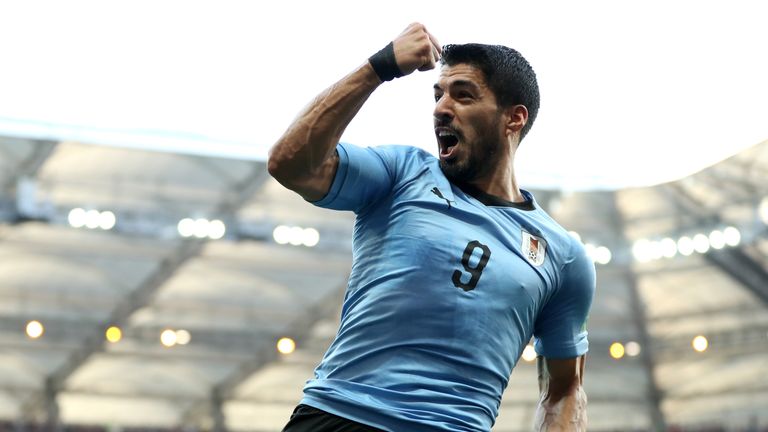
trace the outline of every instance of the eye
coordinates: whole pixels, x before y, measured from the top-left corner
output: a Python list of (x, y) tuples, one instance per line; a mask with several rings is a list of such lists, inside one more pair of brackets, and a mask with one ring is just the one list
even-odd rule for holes
[(441, 97), (442, 97), (442, 93), (435, 93), (434, 96), (435, 102), (438, 102)]
[(457, 98), (460, 99), (470, 99), (474, 98), (473, 94), (468, 91), (466, 91), (462, 90), (457, 93)]

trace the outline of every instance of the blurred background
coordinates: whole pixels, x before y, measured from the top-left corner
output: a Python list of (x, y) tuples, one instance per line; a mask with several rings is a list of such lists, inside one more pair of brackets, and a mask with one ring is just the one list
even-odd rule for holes
[[(393, 2), (385, 7), (345, 2), (180, 2), (113, 4), (98, 2), (48, 2), (0, 3), (0, 307), (0, 431), (278, 431), (301, 397), (301, 389), (335, 334), (351, 258), (352, 214), (316, 209), (272, 180), (264, 167), (269, 147), (312, 96), (361, 63), (413, 21), (423, 21), (441, 42), (500, 42), (520, 49), (536, 69), (542, 90), (542, 110), (516, 161), (519, 180), (555, 218), (585, 244), (598, 270), (598, 288), (589, 322), (590, 350), (585, 379), (591, 431), (768, 431), (768, 105), (765, 8), (756, 2), (554, 2), (543, 5), (488, 1)], [(413, 144), (432, 152), (432, 70), (386, 84), (373, 96), (342, 138), (358, 145)], [(538, 395), (535, 362), (527, 349), (512, 375), (493, 431), (529, 431)]]

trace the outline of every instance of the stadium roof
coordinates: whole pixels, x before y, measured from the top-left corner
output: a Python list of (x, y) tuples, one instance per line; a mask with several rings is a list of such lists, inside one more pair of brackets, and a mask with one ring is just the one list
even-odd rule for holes
[[(159, 427), (227, 427), (231, 430), (272, 431), (280, 428), (301, 396), (301, 388), (335, 333), (350, 261), (351, 215), (314, 208), (270, 179), (259, 162), (7, 137), (0, 139), (0, 366), (0, 419), (45, 421), (55, 413), (65, 424)], [(764, 374), (768, 359), (768, 182), (768, 142), (763, 142), (688, 178), (655, 186), (614, 191), (567, 192), (534, 188), (538, 201), (569, 229), (579, 234), (598, 262), (598, 290), (589, 325), (591, 347), (585, 381), (590, 400), (590, 430), (649, 430), (652, 425), (767, 424), (768, 384)], [(495, 431), (528, 431), (537, 396), (535, 365), (522, 359), (511, 378)], [(283, 336), (293, 337), (298, 347), (292, 355), (277, 354), (274, 343)], [(34, 339), (24, 333), (33, 319), (45, 326), (42, 336)], [(106, 328), (119, 326), (123, 338), (115, 344), (104, 339)], [(708, 339), (707, 351), (693, 351), (692, 339), (700, 334)], [(617, 341), (625, 346), (622, 359), (612, 359), (610, 346)], [(320, 240), (308, 230), (290, 229), (275, 237), (275, 227), (315, 228)], [(226, 226), (224, 234), (217, 228), (216, 219)]]

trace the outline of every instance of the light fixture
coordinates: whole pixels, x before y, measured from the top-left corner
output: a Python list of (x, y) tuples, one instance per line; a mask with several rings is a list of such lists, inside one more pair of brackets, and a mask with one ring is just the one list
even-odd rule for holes
[(75, 228), (80, 228), (85, 227), (91, 229), (95, 229), (100, 228), (104, 230), (110, 230), (116, 225), (117, 219), (115, 214), (110, 211), (100, 211), (95, 209), (87, 210), (87, 211), (82, 208), (73, 208), (68, 214), (67, 220), (70, 225)]
[(710, 248), (709, 238), (705, 235), (700, 233), (694, 236), (693, 239), (694, 250), (699, 253), (706, 253)]
[(194, 221), (193, 230), (193, 235), (197, 238), (201, 239), (207, 237), (209, 232), (209, 221), (204, 218), (199, 218)]
[(660, 241), (651, 241), (649, 250), (650, 252), (650, 257), (652, 260), (656, 260), (660, 259), (664, 256), (664, 252), (663, 247)]
[(640, 354), (641, 350), (641, 348), (640, 344), (634, 341), (631, 341), (626, 343), (625, 347), (625, 351), (626, 355), (630, 357), (634, 357)]
[(652, 259), (651, 244), (649, 240), (645, 239), (640, 239), (634, 243), (632, 248), (632, 252), (636, 260), (640, 262), (647, 262)]
[(100, 223), (101, 214), (98, 210), (92, 209), (85, 212), (85, 227), (90, 229), (94, 229), (99, 227)]
[(177, 230), (179, 234), (183, 237), (187, 238), (193, 236), (195, 231), (194, 232), (195, 226), (195, 221), (190, 218), (181, 219), (177, 225)]
[(725, 240), (725, 236), (722, 231), (718, 230), (713, 230), (709, 235), (709, 240), (710, 246), (714, 249), (722, 249), (726, 244)]
[(619, 342), (613, 342), (609, 348), (609, 352), (612, 358), (617, 359), (621, 359), (625, 354), (625, 349), (624, 345)]
[(707, 350), (709, 344), (707, 339), (706, 337), (702, 335), (697, 335), (699, 336), (694, 337), (692, 341), (692, 346), (695, 351), (699, 352), (703, 352)]
[(531, 362), (535, 360), (537, 356), (535, 349), (532, 345), (528, 344), (524, 349), (522, 353), (522, 359), (527, 362)]
[(290, 227), (283, 225), (278, 225), (273, 231), (273, 237), (276, 243), (281, 244), (288, 244), (290, 237)]
[(25, 329), (27, 336), (32, 339), (36, 339), (41, 337), (45, 333), (45, 329), (42, 323), (36, 320), (33, 320), (28, 322)]
[(665, 238), (660, 241), (660, 246), (663, 257), (668, 258), (672, 258), (676, 255), (678, 251), (678, 247), (676, 242), (671, 238)]
[[(730, 226), (722, 230), (714, 229), (708, 234), (700, 233), (690, 236), (685, 235), (680, 237), (676, 242), (673, 238), (666, 237), (659, 241), (651, 240), (645, 238), (637, 240), (632, 247), (632, 252), (635, 258), (639, 262), (646, 262), (662, 258), (672, 258), (678, 253), (683, 256), (689, 256), (696, 252), (702, 254), (706, 253), (713, 249), (721, 249), (726, 246), (734, 247), (739, 245), (742, 239), (741, 232), (736, 227)], [(768, 197), (765, 201), (766, 208), (768, 209)]]
[(120, 328), (116, 326), (111, 326), (106, 330), (105, 335), (106, 340), (110, 342), (111, 343), (115, 343), (119, 342), (122, 338), (122, 332)]
[(226, 227), (223, 221), (217, 219), (210, 221), (208, 228), (208, 237), (215, 240), (223, 238), (226, 232)]
[(677, 242), (677, 248), (679, 253), (684, 256), (690, 256), (695, 251), (694, 242), (689, 236), (684, 236), (679, 238)]
[(177, 336), (175, 330), (167, 329), (161, 332), (160, 339), (161, 344), (166, 347), (173, 347), (177, 342)]
[(300, 227), (294, 226), (290, 227), (289, 234), (289, 238), (288, 242), (292, 245), (297, 246), (301, 245), (303, 241), (303, 236), (304, 230)]
[(309, 247), (315, 247), (318, 243), (320, 238), (319, 233), (316, 229), (312, 228), (305, 228), (302, 232), (302, 245)]
[(595, 254), (596, 246), (593, 244), (588, 242), (583, 245), (584, 247), (585, 253), (589, 259), (593, 262), (597, 261), (596, 260)]
[(739, 230), (735, 227), (729, 226), (723, 230), (724, 238), (726, 245), (734, 247), (739, 245), (741, 238), (741, 234)]
[(279, 339), (276, 346), (279, 353), (286, 355), (295, 352), (296, 344), (292, 338), (284, 337)]
[(761, 201), (758, 208), (758, 214), (760, 218), (763, 222), (764, 223), (768, 225), (768, 197), (764, 197)]
[(84, 209), (80, 208), (74, 208), (69, 212), (68, 217), (68, 222), (72, 227), (77, 228), (82, 228), (85, 224), (86, 213)]
[(191, 335), (189, 331), (182, 329), (180, 329), (175, 331), (176, 341), (177, 344), (182, 345), (187, 345), (191, 340)]
[(98, 227), (104, 230), (109, 230), (113, 228), (116, 224), (117, 219), (114, 213), (110, 211), (101, 211), (98, 218), (99, 220)]
[(226, 226), (223, 221), (217, 219), (211, 220), (204, 218), (199, 218), (195, 219), (189, 218), (183, 218), (177, 225), (177, 232), (183, 237), (188, 238), (193, 236), (200, 239), (207, 238), (217, 240), (223, 238), (226, 232)]
[(281, 244), (290, 244), (296, 246), (303, 245), (307, 247), (314, 247), (319, 243), (320, 235), (318, 231), (314, 228), (303, 228), (299, 226), (294, 226), (278, 225), (273, 231), (273, 237), (276, 243)]
[(595, 249), (594, 254), (595, 260), (598, 264), (605, 265), (609, 263), (612, 259), (612, 255), (611, 250), (604, 246), (600, 246)]

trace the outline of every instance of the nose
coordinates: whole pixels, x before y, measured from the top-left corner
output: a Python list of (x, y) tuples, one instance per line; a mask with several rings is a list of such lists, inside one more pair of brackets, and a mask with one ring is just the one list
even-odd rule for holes
[(445, 125), (450, 124), (454, 117), (454, 112), (453, 112), (451, 99), (449, 95), (446, 94), (440, 97), (436, 103), (433, 114), (434, 118), (436, 124), (441, 125)]

